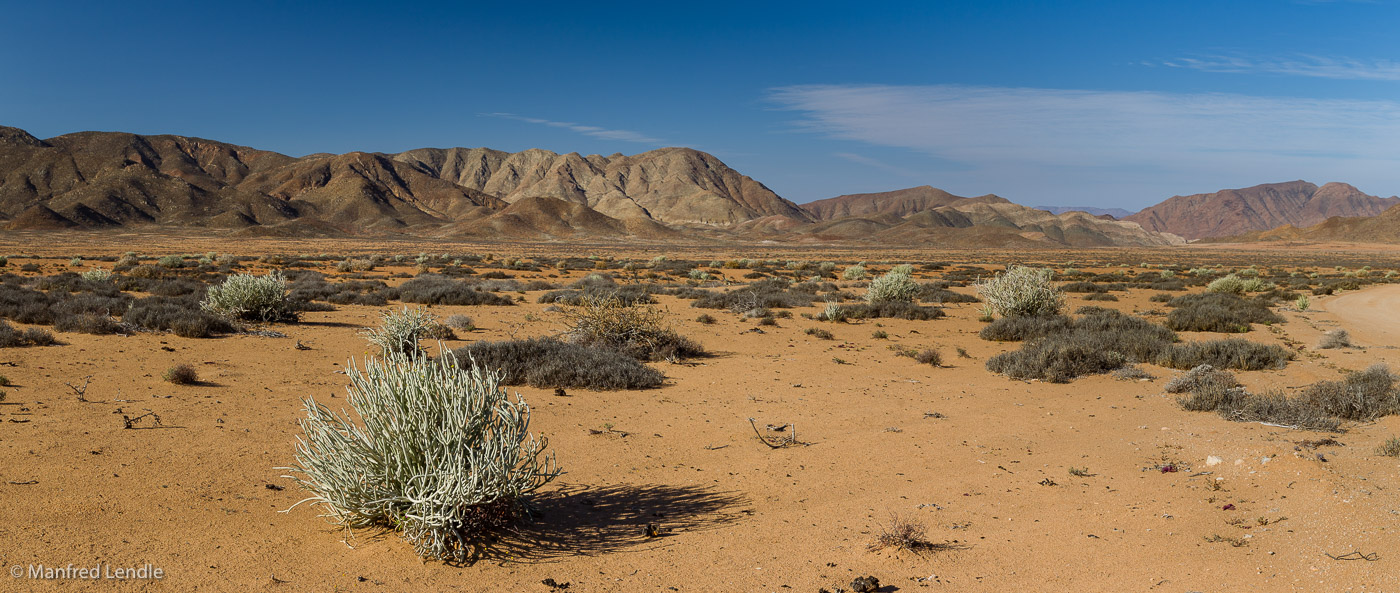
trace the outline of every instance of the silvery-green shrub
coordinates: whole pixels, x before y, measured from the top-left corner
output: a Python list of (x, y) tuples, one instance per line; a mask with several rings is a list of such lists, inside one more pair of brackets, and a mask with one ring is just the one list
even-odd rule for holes
[(913, 302), (921, 290), (918, 285), (908, 273), (902, 273), (898, 270), (893, 270), (871, 281), (867, 289), (866, 300), (869, 303), (896, 302)]
[(365, 330), (364, 334), (369, 342), (378, 348), (382, 355), (397, 354), (417, 355), (422, 351), (419, 340), (430, 335), (440, 324), (435, 317), (422, 308), (405, 308), (398, 310), (392, 310), (384, 313), (379, 327)]
[(393, 354), (381, 359), (368, 359), (362, 372), (352, 362), (346, 371), (349, 378), (348, 401), (353, 411), (334, 411), (309, 398), (304, 401), (307, 417), (299, 421), (305, 435), (297, 438), (295, 467), (283, 468), (312, 495), (303, 501), (322, 507), (328, 520), (347, 528), (388, 528), (400, 533), (422, 558), (461, 562), (475, 560), (492, 533), (504, 529), (529, 514), (528, 496), (561, 474), (552, 455), (545, 455), (547, 441), (529, 434), (530, 408), (518, 393), (511, 398), (501, 386), (501, 374), (476, 366), (460, 367), (456, 356), (428, 357)]
[(97, 282), (105, 281), (111, 278), (112, 274), (111, 271), (101, 268), (92, 268), (82, 273), (81, 277), (85, 280)]
[(865, 267), (861, 264), (855, 264), (845, 268), (842, 274), (842, 279), (850, 281), (861, 280), (865, 278), (867, 274)]
[(273, 272), (265, 276), (242, 274), (231, 275), (221, 284), (208, 289), (205, 299), (201, 303), (201, 308), (206, 311), (229, 318), (264, 322), (295, 321), (299, 314), (293, 302), (289, 299), (286, 280), (279, 272)]
[(1048, 268), (1032, 268), (1012, 264), (1006, 271), (991, 278), (977, 283), (977, 291), (989, 310), (1003, 317), (1029, 317), (1057, 315), (1064, 307), (1064, 294), (1052, 281), (1054, 272)]

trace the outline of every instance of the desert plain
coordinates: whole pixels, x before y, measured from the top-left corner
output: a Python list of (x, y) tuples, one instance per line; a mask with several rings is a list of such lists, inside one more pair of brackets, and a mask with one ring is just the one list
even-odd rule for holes
[[(1309, 289), (1333, 280), (1365, 279), (1354, 287), (1311, 296), (1306, 311), (1287, 300), (1271, 307), (1284, 319), (1235, 336), (1292, 352), (1285, 368), (1236, 372), (1247, 389), (1291, 392), (1381, 363), (1400, 366), (1400, 289), (1385, 272), (1400, 270), (1400, 253), (1385, 247), (1270, 244), (1052, 250), (887, 250), (763, 245), (454, 244), (437, 241), (292, 240), (84, 233), (0, 236), (14, 283), (112, 265), (129, 251), (146, 267), (171, 254), (232, 256), (241, 273), (316, 272), (333, 285), (351, 278), (394, 286), (467, 257), (465, 281), (496, 271), (521, 289), (496, 288), (512, 305), (338, 304), (304, 312), (297, 323), (268, 324), (203, 339), (143, 330), (103, 335), (54, 331), (59, 344), (0, 349), (5, 398), (0, 404), (0, 562), (4, 565), (159, 567), (162, 579), (37, 579), (0, 576), (0, 591), (837, 591), (866, 575), (878, 577), (881, 591), (1399, 591), (1400, 460), (1376, 451), (1400, 431), (1400, 417), (1344, 423), (1342, 432), (1304, 430), (1186, 410), (1163, 387), (1183, 370), (1139, 364), (1152, 379), (1093, 374), (1062, 383), (1012, 379), (987, 370), (987, 359), (1021, 345), (981, 339), (981, 304), (942, 303), (943, 318), (821, 321), (821, 300), (764, 321), (660, 292), (652, 297), (672, 328), (703, 346), (706, 356), (647, 363), (667, 377), (659, 388), (604, 391), (510, 386), (532, 406), (531, 432), (546, 438), (564, 473), (532, 497), (539, 514), (468, 565), (422, 560), (393, 531), (343, 530), (321, 518), (283, 468), (293, 463), (304, 398), (344, 407), (347, 362), (374, 355), (361, 333), (390, 309), (421, 305), (438, 318), (467, 314), (477, 326), (427, 349), (558, 334), (562, 307), (538, 302), (543, 293), (601, 273), (616, 282), (727, 292), (775, 275), (799, 281), (819, 275), (855, 300), (865, 292), (865, 282), (842, 280), (842, 269), (863, 261), (873, 276), (909, 263), (919, 283), (949, 282), (947, 290), (976, 297), (975, 282), (1017, 263), (1085, 275), (1121, 277), (1113, 302), (1067, 293), (1067, 312), (1100, 305), (1160, 323), (1168, 311), (1153, 295), (1201, 293), (1203, 281), (1167, 291), (1137, 286), (1196, 269), (1253, 270), (1277, 282), (1317, 275)], [(924, 526), (924, 544), (911, 549), (871, 546), (896, 521)], [(162, 374), (181, 363), (198, 371), (197, 384), (173, 385)], [(1319, 349), (1325, 333), (1348, 329), (1352, 347)], [(380, 255), (373, 270), (340, 271), (337, 262)], [(941, 354), (935, 365), (899, 353), (927, 349)], [(1181, 331), (1182, 342), (1227, 337), (1213, 332)], [(740, 259), (773, 265), (711, 266)], [(691, 264), (662, 270), (656, 259)]]

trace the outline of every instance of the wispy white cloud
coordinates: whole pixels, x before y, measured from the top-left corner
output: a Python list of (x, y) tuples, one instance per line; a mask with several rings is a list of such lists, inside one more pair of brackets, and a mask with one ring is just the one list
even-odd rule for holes
[(800, 113), (799, 128), (831, 137), (922, 152), (959, 165), (945, 177), (986, 184), (971, 191), (1011, 191), (1007, 187), (1042, 187), (1049, 182), (1063, 186), (1061, 191), (1115, 191), (1221, 179), (1254, 178), (1256, 183), (1302, 178), (1387, 182), (1388, 187), (1400, 186), (1400, 110), (1398, 102), (1256, 97), (1233, 94), (1193, 94), (962, 86), (808, 85), (770, 89), (769, 98), (783, 109)]
[(848, 152), (835, 152), (833, 156), (905, 177), (912, 178), (920, 178), (925, 176), (919, 173), (862, 155)]
[(1163, 61), (1160, 65), (1222, 73), (1263, 73), (1348, 80), (1400, 81), (1400, 62), (1388, 60), (1361, 60), (1349, 58), (1336, 58), (1308, 55), (1301, 55), (1285, 58), (1264, 59), (1235, 56), (1214, 56), (1186, 57)]
[(501, 112), (481, 114), (485, 116), (513, 120), (565, 129), (581, 134), (605, 140), (614, 140), (647, 144), (664, 144), (662, 140), (629, 130), (612, 129), (569, 122), (562, 122)]

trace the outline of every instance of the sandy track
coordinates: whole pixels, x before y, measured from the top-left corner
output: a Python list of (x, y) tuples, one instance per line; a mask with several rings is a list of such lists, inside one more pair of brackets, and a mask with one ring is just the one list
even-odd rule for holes
[(1396, 314), (1400, 309), (1400, 285), (1383, 285), (1340, 296), (1326, 301), (1326, 308), (1351, 335), (1354, 341), (1367, 346), (1400, 346), (1400, 318)]

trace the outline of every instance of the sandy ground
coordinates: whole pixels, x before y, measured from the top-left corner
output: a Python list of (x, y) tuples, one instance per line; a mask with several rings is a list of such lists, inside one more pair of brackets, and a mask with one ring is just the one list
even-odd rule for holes
[(1395, 347), (1400, 344), (1400, 299), (1400, 286), (1388, 285), (1372, 288), (1336, 297), (1327, 301), (1327, 308), (1348, 331), (1357, 345), (1370, 346)]
[[(533, 430), (547, 437), (566, 473), (537, 499), (544, 517), (492, 558), (467, 567), (420, 562), (397, 536), (340, 532), (305, 506), (283, 513), (304, 496), (277, 468), (291, 463), (303, 398), (343, 402), (346, 360), (367, 354), (359, 329), (376, 323), (380, 309), (347, 305), (280, 328), (288, 338), (237, 336), (200, 340), (163, 335), (99, 336), (61, 333), (62, 346), (0, 350), (0, 370), (12, 383), (0, 413), (0, 566), (159, 566), (163, 580), (37, 580), (0, 575), (0, 591), (550, 591), (543, 579), (569, 584), (569, 591), (807, 591), (848, 585), (856, 575), (876, 575), (889, 591), (1399, 591), (1400, 461), (1372, 453), (1388, 437), (1400, 434), (1400, 417), (1352, 427), (1335, 446), (1307, 450), (1297, 442), (1329, 436), (1181, 411), (1161, 387), (1174, 371), (1147, 366), (1158, 380), (1124, 382), (1102, 375), (1060, 385), (1008, 380), (985, 371), (985, 359), (1014, 346), (979, 340), (976, 305), (950, 305), (946, 319), (828, 324), (794, 317), (762, 330), (722, 310), (715, 325), (701, 325), (686, 301), (666, 300), (676, 327), (715, 354), (692, 363), (656, 365), (670, 378), (664, 387), (646, 391), (574, 392), (563, 398), (541, 389), (518, 388), (534, 408)], [(1287, 313), (1288, 323), (1250, 332), (1252, 341), (1303, 344), (1305, 353), (1284, 370), (1241, 373), (1250, 388), (1295, 388), (1379, 361), (1397, 365), (1395, 329), (1375, 330), (1396, 290), (1389, 286), (1315, 301), (1313, 312)], [(557, 332), (560, 319), (529, 296), (512, 307), (432, 307), (434, 314), (468, 313), (483, 328), (449, 345)], [(869, 551), (866, 546), (893, 515), (923, 523), (941, 549), (922, 553)], [(793, 423), (804, 446), (772, 450), (755, 440), (748, 418), (762, 425)], [(1323, 331), (1347, 326), (1368, 349), (1312, 351)], [(894, 354), (888, 345), (941, 348), (946, 366), (935, 368)], [(195, 365), (205, 384), (175, 387), (159, 379), (164, 369), (181, 362)], [(164, 428), (126, 429), (122, 419), (151, 411), (160, 415)], [(1151, 291), (1134, 291), (1112, 307), (1149, 312)], [(810, 326), (830, 329), (835, 340), (820, 340), (801, 332)], [(92, 376), (82, 402), (66, 383), (79, 383)], [(663, 537), (644, 538), (646, 523), (661, 525)], [(1376, 560), (1335, 560), (1354, 552)]]

